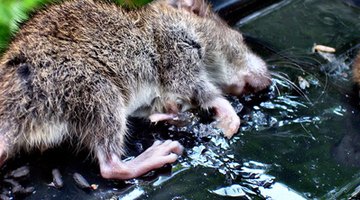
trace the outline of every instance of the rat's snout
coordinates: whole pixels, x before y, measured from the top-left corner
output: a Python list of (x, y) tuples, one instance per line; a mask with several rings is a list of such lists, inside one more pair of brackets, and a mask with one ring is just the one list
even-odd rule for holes
[(250, 53), (246, 56), (246, 64), (248, 68), (248, 72), (245, 76), (245, 82), (247, 87), (249, 87), (250, 91), (252, 91), (256, 92), (264, 89), (270, 85), (271, 83), (271, 79), (270, 74), (268, 70), (267, 65), (264, 60), (254, 54)]
[(257, 92), (266, 88), (271, 84), (271, 78), (266, 63), (259, 57), (254, 54), (250, 53), (245, 56), (243, 66), (240, 70), (235, 73), (228, 86), (226, 90), (227, 94), (236, 95), (238, 96), (248, 92)]

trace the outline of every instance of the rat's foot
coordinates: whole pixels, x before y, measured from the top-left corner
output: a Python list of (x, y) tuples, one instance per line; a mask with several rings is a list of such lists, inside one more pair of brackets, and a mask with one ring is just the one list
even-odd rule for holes
[(166, 164), (175, 162), (177, 160), (178, 156), (182, 154), (183, 147), (180, 143), (176, 141), (166, 140), (165, 142), (155, 141), (153, 145), (137, 157), (132, 160), (126, 162), (122, 162), (115, 154), (112, 154), (110, 158), (106, 158), (104, 154), (100, 152), (98, 154), (98, 159), (99, 159), (101, 175), (105, 178), (110, 179), (122, 179), (124, 180), (133, 178), (138, 177), (150, 171), (161, 167)]
[(224, 135), (229, 139), (238, 131), (240, 124), (240, 119), (238, 115), (236, 113), (234, 109), (231, 105), (230, 102), (225, 99), (221, 97), (219, 97), (214, 99), (214, 100), (210, 102), (209, 107), (211, 107), (215, 109), (215, 117), (217, 121), (217, 127), (223, 130)]

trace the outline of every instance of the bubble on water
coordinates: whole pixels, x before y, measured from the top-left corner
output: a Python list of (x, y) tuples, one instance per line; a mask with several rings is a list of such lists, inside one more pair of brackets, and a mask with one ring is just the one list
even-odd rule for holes
[(280, 183), (273, 183), (270, 188), (263, 187), (259, 187), (260, 195), (261, 193), (263, 197), (264, 195), (264, 199), (282, 199), (301, 200), (305, 200), (304, 194), (301, 194), (297, 192), (285, 185)]
[[(286, 190), (282, 186), (275, 182), (275, 177), (265, 173), (270, 169), (271, 165), (266, 164), (255, 161), (250, 161), (242, 164), (241, 170), (234, 169), (232, 170), (237, 172), (240, 176), (242, 181), (237, 183), (232, 183), (231, 185), (218, 187), (218, 188), (213, 190), (209, 190), (209, 192), (220, 196), (235, 197), (240, 197), (249, 199), (253, 196), (264, 198), (270, 198), (275, 197), (278, 192), (284, 193), (284, 195), (295, 197), (301, 200), (302, 196), (297, 193), (289, 188)], [(224, 163), (221, 167), (220, 173), (225, 174), (226, 172), (226, 167), (240, 168), (239, 163), (234, 163), (230, 162), (228, 163)], [(276, 188), (272, 187), (276, 184)]]
[(312, 122), (312, 117), (305, 116), (303, 117), (297, 118), (291, 121), (297, 123), (301, 123)]
[(274, 117), (270, 117), (269, 122), (269, 126), (272, 127), (278, 123), (278, 120)]
[(347, 110), (341, 106), (335, 106), (337, 107), (332, 107), (324, 110), (324, 114), (332, 114), (332, 113), (337, 115), (339, 116), (343, 116), (344, 114), (344, 112), (345, 114)]
[(226, 98), (230, 101), (230, 103), (234, 109), (236, 113), (240, 113), (244, 107), (242, 103), (240, 102), (238, 98), (233, 96), (230, 96)]
[(309, 75), (305, 77), (311, 85), (318, 86), (318, 87), (321, 86), (319, 79), (312, 75)]
[(236, 157), (232, 154), (228, 155), (225, 155), (229, 158), (234, 159)]
[(241, 170), (242, 173), (248, 174), (248, 175), (250, 178), (252, 173), (253, 175), (251, 176), (254, 176), (261, 173), (265, 173), (267, 171), (264, 169), (259, 169), (246, 167), (242, 167)]
[(260, 107), (258, 106), (254, 106), (253, 109), (256, 110), (260, 110)]
[(271, 102), (263, 102), (259, 104), (261, 105), (260, 106), (264, 108), (270, 109), (274, 109), (275, 107), (275, 105)]
[(227, 187), (223, 187), (216, 190), (208, 190), (212, 193), (216, 194), (220, 196), (237, 197), (243, 197), (241, 198), (251, 199), (244, 191), (244, 187), (238, 184), (235, 184)]
[(297, 96), (278, 96), (280, 97), (276, 97), (278, 98), (273, 101), (278, 102), (280, 102), (286, 104), (295, 108), (302, 107), (307, 108), (307, 106), (303, 103), (299, 102), (301, 101), (295, 101), (300, 98)]
[(133, 200), (138, 199), (146, 193), (144, 189), (139, 187), (135, 187), (133, 190), (122, 196), (119, 196), (118, 199), (127, 200)]
[(259, 111), (255, 111), (257, 112), (253, 112), (252, 117), (253, 122), (258, 126), (259, 125), (267, 125), (266, 115), (263, 112)]
[[(258, 131), (265, 130), (274, 127), (282, 127), (287, 125), (294, 124), (313, 123), (318, 121), (321, 119), (317, 116), (311, 116), (305, 115), (301, 116), (297, 116), (298, 110), (301, 108), (308, 108), (308, 104), (301, 101), (301, 97), (288, 95), (278, 96), (273, 99), (266, 101), (260, 103), (259, 106), (253, 106), (253, 110), (248, 114), (242, 115), (242, 125), (240, 129), (243, 132), (255, 130)], [(341, 109), (335, 109), (330, 112), (341, 113), (345, 111)]]
[(221, 136), (222, 137), (212, 137), (211, 140), (215, 146), (219, 146), (223, 149), (229, 149), (230, 147), (228, 142), (226, 138), (225, 140), (225, 138)]
[(270, 165), (255, 161), (250, 161), (245, 163), (244, 162), (244, 166), (245, 166), (257, 169), (267, 169), (271, 166)]

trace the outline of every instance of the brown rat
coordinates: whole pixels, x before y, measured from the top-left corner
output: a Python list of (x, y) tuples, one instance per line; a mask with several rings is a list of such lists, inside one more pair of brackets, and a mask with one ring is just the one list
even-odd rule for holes
[(89, 148), (99, 161), (101, 174), (105, 178), (127, 179), (139, 176), (151, 170), (175, 161), (182, 152), (183, 147), (176, 141), (155, 142), (151, 147), (134, 159), (126, 162), (119, 160), (124, 153), (124, 141), (127, 133), (126, 120), (128, 115), (151, 117), (161, 113), (174, 115), (189, 106), (198, 106), (205, 109), (214, 108), (219, 125), (224, 131), (225, 136), (230, 138), (239, 128), (240, 120), (228, 101), (222, 96), (222, 92), (239, 95), (249, 86), (255, 89), (262, 89), (270, 83), (265, 63), (247, 48), (240, 33), (231, 29), (212, 12), (203, 0), (159, 0), (133, 11), (126, 10), (113, 4), (89, 0), (73, 0), (49, 7), (35, 15), (23, 26), (0, 60), (0, 165), (21, 148), (29, 149), (38, 148), (43, 150), (57, 145), (67, 138), (76, 139), (83, 145)]

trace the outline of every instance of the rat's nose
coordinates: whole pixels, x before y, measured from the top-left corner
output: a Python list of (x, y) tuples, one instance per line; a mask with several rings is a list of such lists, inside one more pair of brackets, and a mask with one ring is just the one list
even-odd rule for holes
[(245, 88), (248, 90), (256, 92), (264, 89), (270, 85), (271, 83), (271, 77), (266, 64), (265, 61), (256, 55), (252, 53), (248, 53), (246, 58), (248, 69), (248, 70), (244, 78), (245, 78), (245, 84), (246, 82)]
[(257, 92), (262, 90), (266, 88), (271, 84), (271, 80), (270, 75), (267, 71), (265, 74), (262, 74), (258, 73), (254, 74), (252, 73), (245, 77), (245, 81), (246, 83), (244, 89), (244, 91), (249, 92)]

